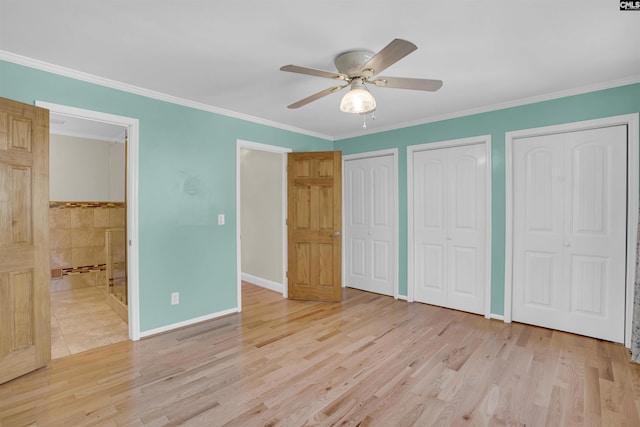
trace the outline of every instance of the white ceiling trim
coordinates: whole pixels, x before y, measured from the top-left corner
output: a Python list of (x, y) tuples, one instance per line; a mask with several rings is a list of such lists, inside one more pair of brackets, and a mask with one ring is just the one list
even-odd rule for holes
[(369, 132), (360, 129), (352, 133), (340, 135), (340, 137), (331, 136), (236, 112), (200, 103), (112, 80), (23, 56), (2, 50), (0, 50), (0, 59), (17, 64), (63, 76), (159, 100), (260, 124), (327, 140), (333, 141), (394, 130), (493, 111), (561, 98), (576, 95), (633, 84), (640, 83), (640, 74), (621, 79), (593, 84), (536, 96), (439, 115), (428, 117), (418, 120), (376, 129)]
[(102, 86), (167, 102), (213, 113), (235, 118), (285, 130), (307, 135), (331, 141), (334, 139), (330, 136), (291, 126), (236, 112), (200, 103), (147, 89), (113, 80), (63, 67), (53, 64), (0, 50), (0, 60), (2, 60), (36, 69)]
[[(640, 83), (640, 74), (621, 79), (593, 84), (531, 97), (469, 109), (451, 113), (428, 117), (424, 119), (417, 120), (383, 128), (376, 128), (375, 132), (371, 132), (371, 134), (431, 123), (441, 121), (484, 113), (499, 110), (531, 104), (566, 97), (588, 93), (606, 89)], [(362, 136), (363, 132), (359, 131), (341, 137), (340, 139)]]

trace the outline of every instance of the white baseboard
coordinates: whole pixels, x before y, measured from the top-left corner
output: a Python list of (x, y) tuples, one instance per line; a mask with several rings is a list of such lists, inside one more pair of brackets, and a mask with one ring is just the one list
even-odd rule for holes
[(239, 312), (238, 307), (229, 309), (203, 316), (176, 323), (158, 328), (150, 330), (140, 332), (140, 337), (146, 337), (169, 331), (183, 327), (224, 316), (230, 314), (234, 314)]
[(284, 291), (284, 285), (267, 279), (262, 278), (246, 273), (241, 273), (241, 279), (243, 280), (270, 290), (278, 292), (282, 294)]
[(491, 313), (490, 316), (491, 319), (501, 320), (504, 321), (504, 316), (502, 315), (495, 314)]
[(398, 295), (397, 294), (396, 299), (401, 300), (408, 301), (408, 297), (403, 295)]

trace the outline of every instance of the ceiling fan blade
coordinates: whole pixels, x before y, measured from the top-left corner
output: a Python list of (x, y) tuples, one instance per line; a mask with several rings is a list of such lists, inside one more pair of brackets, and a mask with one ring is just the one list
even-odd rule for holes
[(296, 109), (312, 102), (326, 96), (330, 94), (338, 91), (349, 85), (345, 85), (343, 86), (337, 86), (326, 89), (312, 95), (292, 104), (288, 105), (287, 108), (292, 109)]
[(395, 77), (378, 77), (370, 82), (379, 87), (393, 88), (430, 91), (436, 91), (442, 87), (443, 83), (441, 80)]
[(362, 70), (372, 70), (371, 75), (376, 75), (417, 49), (416, 45), (408, 41), (401, 39), (395, 39), (380, 51), (365, 64), (363, 65)]
[(337, 72), (333, 72), (310, 68), (293, 65), (285, 65), (280, 68), (281, 71), (284, 71), (297, 73), (315, 76), (333, 79), (346, 81), (348, 77), (344, 74)]

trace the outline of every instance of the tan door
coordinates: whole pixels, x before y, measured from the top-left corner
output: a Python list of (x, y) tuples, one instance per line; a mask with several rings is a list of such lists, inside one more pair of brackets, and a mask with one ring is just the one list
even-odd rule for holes
[(341, 204), (342, 175), (341, 152), (328, 152), (288, 153), (288, 296), (292, 299), (331, 301), (341, 301), (342, 292), (341, 281), (341, 247), (342, 243)]
[(49, 248), (48, 215), (49, 192), (48, 183), (49, 115), (48, 110), (0, 98), (0, 384), (45, 365), (51, 360), (49, 286)]

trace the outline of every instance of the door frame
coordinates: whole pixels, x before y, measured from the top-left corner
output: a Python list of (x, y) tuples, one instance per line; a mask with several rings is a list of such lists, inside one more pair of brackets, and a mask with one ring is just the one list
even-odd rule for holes
[[(406, 299), (399, 296), (399, 256), (398, 239), (399, 231), (398, 226), (399, 220), (398, 185), (398, 148), (388, 149), (345, 155), (342, 157), (343, 165), (342, 163), (343, 177), (342, 187), (343, 202), (342, 217), (343, 229), (346, 229), (346, 224), (345, 209), (347, 198), (344, 175), (346, 161), (392, 156), (395, 174), (394, 179), (394, 185), (392, 186), (395, 217), (394, 219), (393, 234), (395, 249), (393, 256), (395, 267), (395, 271), (393, 279), (393, 295), (394, 299)], [(346, 269), (346, 238), (342, 239), (342, 286), (345, 287)]]
[(140, 340), (139, 274), (139, 242), (138, 237), (139, 223), (139, 193), (138, 189), (139, 177), (138, 161), (139, 145), (139, 119), (121, 116), (36, 100), (35, 105), (46, 109), (55, 114), (116, 125), (127, 128), (128, 135), (127, 154), (127, 198), (126, 205), (127, 227), (127, 237), (129, 244), (127, 255), (128, 303), (128, 318), (129, 338), (134, 341)]
[(639, 135), (638, 130), (640, 113), (629, 114), (527, 129), (509, 132), (505, 132), (505, 158), (506, 210), (505, 223), (506, 227), (505, 240), (505, 262), (504, 323), (512, 322), (513, 266), (513, 151), (514, 140), (522, 138), (572, 132), (622, 125), (627, 125), (627, 205), (626, 280), (625, 335), (625, 346), (629, 348), (631, 344), (631, 328), (633, 308), (633, 293), (636, 269), (636, 251), (639, 197), (640, 197), (638, 183), (640, 162), (638, 148)]
[(491, 134), (478, 136), (407, 146), (407, 204), (408, 226), (408, 302), (414, 302), (414, 290), (415, 286), (414, 267), (414, 203), (412, 195), (414, 190), (413, 185), (414, 176), (413, 163), (415, 152), (471, 145), (484, 145), (486, 157), (485, 174), (486, 183), (485, 206), (486, 211), (485, 260), (485, 284), (484, 307), (484, 318), (491, 319), (491, 289), (492, 241), (492, 178), (491, 154), (492, 156)]
[[(237, 298), (238, 312), (242, 312), (242, 294), (241, 239), (241, 206), (240, 195), (241, 149), (243, 148), (274, 153), (280, 154), (282, 158), (281, 186), (282, 192), (282, 246), (283, 250), (282, 257), (282, 294), (286, 299), (288, 295), (287, 276), (288, 247), (286, 219), (287, 215), (287, 153), (294, 151), (289, 148), (237, 139), (236, 142), (236, 236)], [(259, 285), (272, 289), (272, 286)]]

